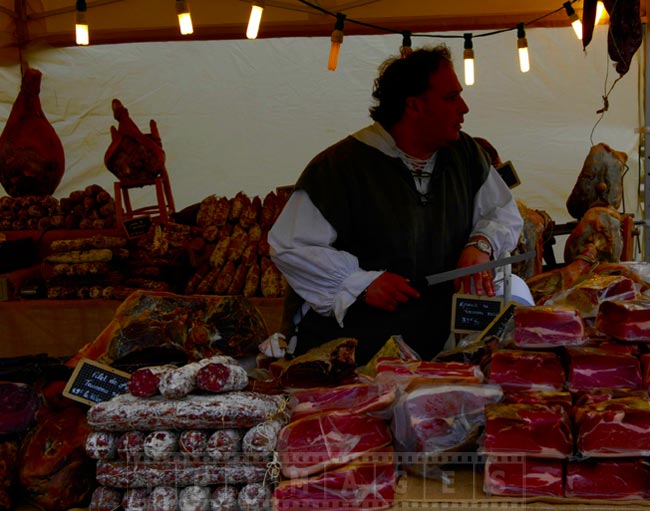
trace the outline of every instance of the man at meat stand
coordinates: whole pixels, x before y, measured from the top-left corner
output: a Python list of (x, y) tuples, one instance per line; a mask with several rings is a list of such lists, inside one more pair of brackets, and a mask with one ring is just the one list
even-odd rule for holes
[(428, 287), (414, 284), (426, 276), (507, 256), (517, 243), (523, 222), (512, 194), (491, 165), (485, 151), (460, 128), (469, 109), (461, 95), (462, 88), (455, 73), (449, 48), (444, 45), (416, 50), (404, 58), (391, 58), (382, 64), (372, 94), (376, 104), (369, 109), (374, 123), (334, 144), (313, 158), (303, 171), (290, 198), (268, 236), (273, 261), (286, 278), (292, 290), (302, 303), (294, 315), (296, 355), (335, 338), (350, 337), (357, 339), (356, 362), (364, 365), (392, 335), (400, 335), (424, 360), (434, 357), (443, 347), (449, 336), (453, 293), (457, 290), (490, 296), (496, 294), (493, 273), (486, 271)]

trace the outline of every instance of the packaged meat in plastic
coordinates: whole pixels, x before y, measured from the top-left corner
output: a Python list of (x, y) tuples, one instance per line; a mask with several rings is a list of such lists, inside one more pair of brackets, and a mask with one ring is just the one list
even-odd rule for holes
[(596, 328), (605, 334), (619, 340), (633, 342), (648, 342), (650, 339), (650, 299), (638, 299), (621, 301), (615, 300), (606, 301), (600, 304), (595, 321)]
[(409, 360), (407, 361), (395, 358), (386, 358), (378, 361), (376, 368), (376, 380), (382, 383), (396, 385), (403, 389), (411, 389), (424, 384), (460, 383), (471, 384), (483, 383), (485, 378), (479, 366), (477, 365), (460, 362)]
[(405, 394), (396, 402), (391, 426), (395, 439), (395, 445), (398, 451), (410, 453), (423, 453), (422, 459), (415, 459), (412, 464), (405, 463), (406, 469), (416, 473), (421, 473), (429, 462), (435, 463), (436, 456), (446, 452), (464, 452), (476, 449), (476, 444), (485, 422), (484, 410), (485, 404), (499, 402), (504, 397), (500, 386), (487, 384), (479, 385), (448, 384), (423, 386)]
[(513, 343), (519, 348), (549, 348), (572, 345), (583, 345), (586, 341), (584, 320), (576, 308), (565, 306), (531, 306), (529, 307), (516, 307), (514, 313), (514, 326)]
[(564, 388), (566, 377), (560, 358), (556, 353), (548, 351), (516, 350), (499, 350), (492, 353), (490, 364), (489, 382), (501, 385), (504, 391), (529, 389), (534, 390), (559, 390)]
[(377, 510), (390, 508), (393, 504), (397, 483), (395, 464), (388, 453), (380, 459), (357, 462), (327, 470), (321, 474), (305, 479), (283, 480), (275, 489), (273, 495), (273, 510), (284, 511), (324, 510), (328, 511), (359, 510)]
[(483, 489), (486, 494), (491, 495), (528, 497), (537, 496), (564, 497), (564, 483), (563, 479), (564, 467), (564, 460), (535, 458), (524, 456), (488, 456), (485, 464), (484, 473)]
[(289, 423), (280, 431), (276, 445), (282, 467), (282, 474), (289, 478), (305, 477), (320, 472), (329, 467), (345, 464), (362, 457), (369, 452), (385, 448), (392, 444), (393, 439), (387, 422), (383, 419), (348, 411), (338, 411), (309, 416)]
[(650, 398), (644, 397), (623, 397), (585, 404), (574, 409), (574, 416), (577, 451), (585, 457), (617, 457), (646, 456), (650, 455)]
[(628, 459), (580, 459), (572, 460), (567, 463), (565, 491), (565, 496), (575, 498), (612, 499), (630, 500), (635, 499), (647, 499), (650, 495), (650, 468), (647, 461), (640, 458), (630, 458)]
[(392, 385), (382, 385), (374, 383), (355, 383), (334, 387), (318, 387), (292, 392), (290, 396), (291, 410), (291, 420), (296, 420), (311, 415), (327, 411), (346, 410), (353, 409), (358, 413), (379, 412), (388, 408), (392, 405), (396, 397), (396, 388)]
[(509, 391), (505, 393), (503, 403), (524, 404), (558, 405), (564, 408), (567, 413), (571, 414), (573, 403), (573, 398), (570, 392), (566, 391), (554, 391), (521, 390), (517, 391)]
[(33, 424), (36, 413), (39, 408), (41, 403), (37, 393), (33, 389), (30, 385), (24, 383), (12, 382), (0, 382), (0, 435), (5, 434), (25, 431)]
[(599, 305), (605, 300), (629, 300), (637, 297), (637, 287), (632, 279), (618, 275), (611, 275), (591, 274), (573, 286), (555, 295), (544, 303), (544, 305), (563, 305), (576, 308), (585, 319), (596, 317)]
[(650, 390), (650, 353), (645, 353), (640, 356), (640, 361), (642, 369), (642, 387), (646, 390)]
[(562, 406), (557, 405), (496, 403), (486, 405), (485, 411), (486, 419), (484, 444), (483, 449), (486, 454), (515, 455), (562, 459), (570, 456), (573, 452), (573, 438), (570, 417)]
[(583, 347), (570, 347), (566, 349), (568, 360), (568, 385), (570, 390), (574, 391), (603, 388), (608, 389), (624, 388), (629, 389), (641, 389), (642, 379), (639, 359), (635, 356), (627, 353), (616, 353), (604, 350), (582, 346)]

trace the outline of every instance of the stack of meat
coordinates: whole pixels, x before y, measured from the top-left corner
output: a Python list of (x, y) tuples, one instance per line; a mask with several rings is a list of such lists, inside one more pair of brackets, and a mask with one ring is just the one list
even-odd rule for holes
[(122, 508), (126, 511), (137, 509), (195, 511), (208, 511), (212, 509), (238, 509), (244, 511), (264, 509), (270, 502), (270, 484), (276, 475), (271, 469), (277, 434), (285, 421), (282, 411), (285, 405), (284, 396), (269, 396), (243, 390), (248, 384), (247, 373), (234, 358), (223, 356), (215, 356), (181, 366), (160, 366), (139, 368), (133, 373), (129, 383), (129, 393), (95, 405), (88, 411), (88, 422), (93, 431), (87, 438), (86, 449), (89, 456), (97, 460), (96, 476), (99, 487), (94, 491), (89, 508), (96, 511)]
[[(649, 497), (650, 472), (642, 457), (647, 456), (650, 437), (650, 404), (647, 368), (641, 368), (650, 333), (643, 325), (650, 313), (650, 303), (641, 309), (635, 308), (639, 300), (603, 301), (594, 308), (586, 306), (585, 298), (619, 293), (623, 288), (620, 282), (608, 281), (614, 287), (594, 292), (593, 282), (575, 295), (582, 309), (564, 305), (522, 307), (515, 309), (513, 346), (495, 351), (491, 358), (489, 381), (501, 385), (504, 391), (504, 403), (486, 405), (486, 432), (483, 451), (488, 455), (483, 488), (489, 494), (614, 499), (642, 499)], [(597, 310), (594, 329), (593, 310)], [(609, 310), (619, 310), (618, 315)]]
[(280, 430), (277, 445), (281, 466), (281, 473), (285, 477), (273, 491), (273, 510), (299, 510), (384, 509), (392, 507), (397, 481), (391, 434), (386, 417), (382, 415), (395, 399), (395, 389), (377, 384), (354, 383), (333, 388), (319, 387), (297, 391), (292, 394), (292, 413), (290, 422)]

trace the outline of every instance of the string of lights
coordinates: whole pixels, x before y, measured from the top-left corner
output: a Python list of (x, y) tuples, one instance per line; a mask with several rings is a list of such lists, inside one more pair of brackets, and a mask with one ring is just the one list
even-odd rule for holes
[[(565, 11), (578, 39), (582, 40), (582, 24), (572, 5), (579, 0), (567, 0), (558, 8), (527, 22), (521, 22), (512, 27), (475, 34), (471, 33), (453, 34), (414, 33), (408, 30), (400, 31), (351, 18), (343, 13), (330, 11), (307, 0), (296, 0), (301, 4), (309, 8), (334, 18), (335, 20), (327, 66), (328, 70), (335, 72), (344, 36), (344, 27), (347, 22), (370, 28), (378, 32), (398, 34), (402, 36), (402, 43), (399, 49), (402, 58), (412, 52), (412, 41), (413, 37), (464, 39), (464, 53), (465, 85), (474, 85), (475, 77), (474, 62), (475, 58), (473, 40), (516, 30), (518, 55), (521, 73), (530, 71), (530, 62), (528, 42), (526, 36), (525, 28), (561, 11)], [(86, 17), (87, 6), (85, 0), (76, 0), (75, 22), (78, 45), (89, 45), (89, 32)], [(246, 34), (247, 39), (256, 39), (266, 4), (266, 0), (253, 0)], [(192, 20), (188, 0), (174, 0), (181, 35), (193, 34)], [(604, 11), (603, 2), (599, 0), (596, 18), (597, 23)], [(286, 8), (281, 6), (273, 7)]]

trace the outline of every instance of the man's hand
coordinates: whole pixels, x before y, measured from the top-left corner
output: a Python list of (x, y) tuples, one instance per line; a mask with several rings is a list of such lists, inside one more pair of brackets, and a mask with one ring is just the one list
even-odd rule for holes
[(420, 298), (420, 293), (409, 285), (409, 280), (397, 274), (388, 272), (384, 272), (367, 287), (365, 298), (365, 303), (370, 306), (388, 311), (394, 311), (398, 308), (399, 304), (407, 302), (411, 298)]
[[(465, 293), (472, 294), (472, 284), (474, 284), (475, 294), (480, 295), (495, 296), (494, 279), (492, 271), (487, 270), (462, 277), (455, 280), (456, 290)], [(463, 248), (456, 268), (462, 268), (491, 261), (489, 255), (475, 247), (470, 246)]]

